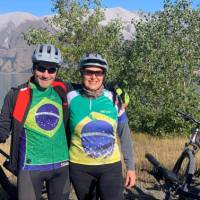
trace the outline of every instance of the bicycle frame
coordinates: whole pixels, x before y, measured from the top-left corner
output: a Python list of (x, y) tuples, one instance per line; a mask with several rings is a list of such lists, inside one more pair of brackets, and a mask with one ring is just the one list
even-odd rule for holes
[(17, 200), (17, 187), (12, 183), (11, 182), (7, 176), (4, 170), (4, 168), (11, 172), (12, 173), (9, 169), (10, 168), (7, 168), (9, 160), (9, 155), (5, 153), (1, 148), (0, 150), (0, 154), (2, 154), (6, 159), (6, 160), (3, 164), (3, 166), (0, 166), (0, 183), (2, 187), (10, 197), (13, 200)]
[[(174, 196), (184, 197), (184, 198), (188, 197), (194, 199), (200, 200), (200, 196), (195, 194), (191, 193), (189, 188), (192, 182), (192, 179), (195, 173), (195, 156), (198, 151), (200, 147), (200, 122), (194, 119), (189, 115), (188, 114), (181, 111), (177, 111), (177, 112), (185, 121), (189, 121), (196, 125), (196, 126), (193, 130), (192, 128), (191, 136), (188, 142), (186, 143), (184, 148), (182, 152), (176, 162), (172, 170), (169, 170), (159, 163), (154, 157), (154, 156), (148, 153), (145, 156), (148, 160), (153, 166), (153, 171), (148, 172), (160, 183), (161, 180), (164, 181), (165, 192), (166, 196), (165, 195), (165, 200), (169, 200)], [(178, 174), (181, 169), (183, 163), (187, 158), (187, 162), (186, 169), (184, 172), (183, 179), (181, 181)]]

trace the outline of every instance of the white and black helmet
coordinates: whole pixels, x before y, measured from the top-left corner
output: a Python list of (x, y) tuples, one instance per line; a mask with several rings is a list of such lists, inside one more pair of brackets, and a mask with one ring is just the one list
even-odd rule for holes
[(94, 53), (87, 53), (87, 55), (86, 53), (80, 61), (79, 65), (80, 69), (81, 69), (88, 66), (95, 66), (100, 67), (106, 70), (107, 72), (108, 68), (108, 65), (106, 59), (105, 59), (100, 55), (102, 54)]
[(59, 67), (61, 66), (62, 62), (62, 58), (60, 50), (53, 45), (49, 44), (41, 44), (43, 45), (38, 45), (34, 51), (32, 57), (32, 62), (34, 63), (43, 62), (47, 62), (54, 63)]

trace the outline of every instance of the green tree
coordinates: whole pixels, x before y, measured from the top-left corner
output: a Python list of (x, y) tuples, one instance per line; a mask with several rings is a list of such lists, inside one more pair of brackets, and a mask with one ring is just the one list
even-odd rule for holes
[(199, 9), (193, 9), (189, 0), (179, 0), (175, 1), (169, 0), (164, 0), (164, 9), (152, 15), (148, 15), (144, 20), (135, 24), (137, 34), (134, 40), (126, 46), (126, 51), (124, 55), (124, 64), (121, 76), (123, 80), (129, 83), (128, 88), (132, 99), (129, 111), (130, 122), (133, 128), (137, 130), (160, 135), (164, 133), (172, 133), (181, 129), (183, 125), (176, 115), (175, 110), (179, 109), (200, 117), (200, 113), (199, 95), (197, 94), (198, 78), (194, 72), (199, 69), (200, 63), (200, 59), (199, 55), (200, 49), (200, 16)]
[(118, 66), (118, 50), (119, 50), (123, 40), (121, 32), (122, 27), (119, 21), (113, 21), (106, 25), (102, 25), (101, 23), (105, 18), (103, 10), (101, 7), (101, 0), (81, 0), (77, 1), (73, 0), (69, 1), (63, 0), (54, 0), (54, 9), (55, 15), (51, 18), (46, 19), (46, 21), (51, 28), (49, 29), (30, 29), (28, 33), (25, 34), (25, 38), (28, 44), (49, 43), (55, 44), (57, 46), (61, 49), (63, 56), (67, 61), (69, 68), (67, 71), (61, 71), (60, 75), (62, 79), (77, 81), (77, 69), (76, 71), (77, 64), (83, 54), (87, 52), (96, 52), (100, 53), (106, 57), (110, 66), (110, 71), (109, 76), (112, 80), (116, 77), (120, 70)]

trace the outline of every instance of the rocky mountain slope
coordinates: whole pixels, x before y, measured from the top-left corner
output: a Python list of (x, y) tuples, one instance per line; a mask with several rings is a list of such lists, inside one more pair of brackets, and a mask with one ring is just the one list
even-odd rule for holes
[[(28, 30), (28, 28), (43, 28), (48, 26), (44, 23), (44, 18), (35, 16), (29, 13), (21, 12), (15, 12), (11, 13), (8, 13), (0, 15), (0, 73), (18, 73), (29, 72), (31, 67), (31, 55), (33, 51), (33, 47), (28, 46), (24, 40), (22, 33)], [(123, 24), (123, 34), (126, 39), (131, 39), (135, 32), (134, 25), (130, 22), (133, 20), (140, 20), (140, 15), (136, 12), (131, 12), (122, 8), (118, 7), (114, 8), (105, 9), (106, 20), (102, 21), (102, 24), (106, 24), (110, 21), (114, 19), (120, 19)]]

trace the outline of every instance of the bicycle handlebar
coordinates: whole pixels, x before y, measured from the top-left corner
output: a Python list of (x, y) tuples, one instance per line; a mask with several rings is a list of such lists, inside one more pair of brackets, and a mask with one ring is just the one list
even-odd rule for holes
[(158, 162), (154, 156), (149, 153), (148, 153), (146, 154), (145, 155), (145, 156), (149, 162), (153, 165), (158, 172), (159, 177), (162, 179), (164, 179), (171, 182), (179, 182), (177, 177), (176, 174), (175, 174), (171, 171), (164, 167)]
[(193, 118), (192, 117), (192, 116), (182, 111), (178, 110), (175, 111), (182, 117), (180, 118), (184, 119), (186, 121), (190, 121), (194, 123), (198, 126), (200, 126), (200, 122), (198, 121)]
[(154, 156), (149, 153), (148, 153), (146, 154), (145, 155), (145, 156), (147, 159), (153, 166), (157, 168), (161, 166), (161, 165), (154, 157)]

